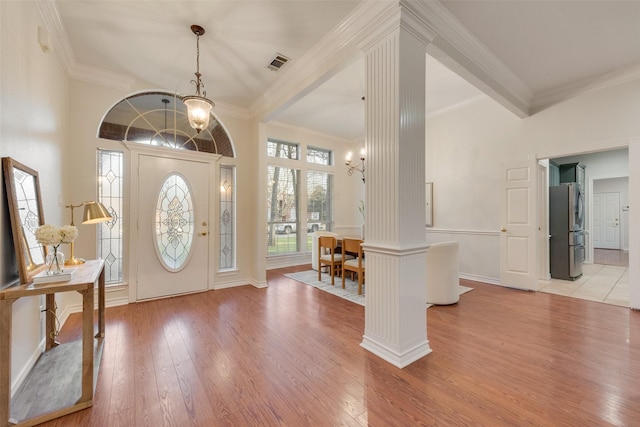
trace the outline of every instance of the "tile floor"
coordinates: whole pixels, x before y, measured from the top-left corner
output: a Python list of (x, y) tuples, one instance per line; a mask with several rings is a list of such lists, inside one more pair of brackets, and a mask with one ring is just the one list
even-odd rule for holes
[(542, 280), (539, 283), (541, 292), (545, 292), (615, 305), (629, 307), (629, 294), (628, 267), (615, 265), (593, 264), (583, 264), (583, 275), (578, 279), (574, 281), (568, 281), (556, 279), (552, 279), (548, 281)]

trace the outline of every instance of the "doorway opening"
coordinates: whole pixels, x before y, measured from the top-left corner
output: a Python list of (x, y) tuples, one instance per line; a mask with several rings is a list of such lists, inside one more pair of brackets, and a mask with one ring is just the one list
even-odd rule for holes
[[(569, 280), (554, 278), (550, 271), (540, 275), (539, 287), (541, 291), (622, 306), (629, 307), (629, 281), (628, 277), (629, 251), (629, 161), (628, 148), (618, 149), (549, 159), (549, 187), (567, 184), (559, 182), (559, 176), (554, 176), (554, 165), (572, 165), (579, 164), (584, 166), (582, 179), (584, 196), (584, 245), (585, 253), (581, 276)], [(546, 224), (552, 220), (548, 214)], [(576, 181), (580, 180), (578, 171)]]

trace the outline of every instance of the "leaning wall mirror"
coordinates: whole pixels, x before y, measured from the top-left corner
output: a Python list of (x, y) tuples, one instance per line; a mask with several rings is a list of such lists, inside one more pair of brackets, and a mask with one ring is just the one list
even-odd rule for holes
[(39, 226), (44, 224), (44, 220), (38, 172), (20, 163), (9, 157), (3, 157), (2, 162), (11, 226), (18, 264), (19, 274), (21, 283), (29, 283), (36, 274), (43, 270), (46, 251), (36, 240), (35, 231)]

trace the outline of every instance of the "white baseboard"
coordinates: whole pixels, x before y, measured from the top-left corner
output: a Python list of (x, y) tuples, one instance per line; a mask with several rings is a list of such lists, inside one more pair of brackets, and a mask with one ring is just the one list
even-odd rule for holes
[(255, 287), (260, 289), (261, 288), (266, 288), (268, 287), (268, 283), (265, 279), (265, 281), (252, 281), (251, 285), (252, 284)]
[(460, 273), (459, 276), (460, 278), (468, 280), (480, 282), (494, 285), (498, 285), (501, 283), (500, 282), (499, 278), (493, 278), (481, 276), (470, 274), (464, 273)]
[(267, 281), (259, 282), (253, 279), (238, 279), (240, 280), (228, 281), (223, 283), (219, 283), (219, 282), (214, 285), (213, 290), (217, 290), (235, 287), (242, 286), (251, 285), (257, 288), (262, 288), (267, 287)]
[(271, 257), (267, 259), (267, 270), (297, 266), (300, 265), (311, 264), (311, 253), (307, 253), (303, 254), (299, 254), (286, 256)]

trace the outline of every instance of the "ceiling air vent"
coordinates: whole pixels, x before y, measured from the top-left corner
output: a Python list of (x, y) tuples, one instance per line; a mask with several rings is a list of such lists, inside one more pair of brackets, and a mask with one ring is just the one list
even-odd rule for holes
[(285, 65), (290, 59), (281, 54), (276, 54), (275, 58), (268, 64), (267, 68), (273, 71), (277, 71), (281, 69), (281, 67)]

